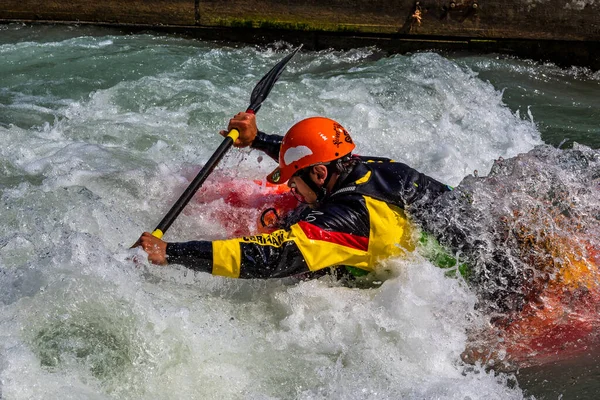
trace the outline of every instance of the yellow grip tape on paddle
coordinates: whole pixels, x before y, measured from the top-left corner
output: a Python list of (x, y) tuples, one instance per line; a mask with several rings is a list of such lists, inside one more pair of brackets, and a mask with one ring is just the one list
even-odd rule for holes
[(232, 129), (228, 134), (227, 136), (231, 138), (233, 141), (234, 142), (238, 139), (240, 134), (238, 130), (236, 129)]
[(162, 238), (164, 234), (160, 229), (157, 229), (153, 231), (152, 234), (154, 236), (157, 238), (162, 239)]

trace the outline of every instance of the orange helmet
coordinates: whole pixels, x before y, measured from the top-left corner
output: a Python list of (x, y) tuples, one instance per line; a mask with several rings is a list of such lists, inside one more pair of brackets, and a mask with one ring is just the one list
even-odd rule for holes
[(279, 156), (279, 167), (266, 177), (268, 181), (275, 184), (285, 183), (295, 173), (307, 167), (332, 161), (351, 153), (355, 146), (349, 134), (344, 127), (335, 121), (324, 117), (312, 117), (300, 121), (290, 128), (284, 137), (281, 146)]

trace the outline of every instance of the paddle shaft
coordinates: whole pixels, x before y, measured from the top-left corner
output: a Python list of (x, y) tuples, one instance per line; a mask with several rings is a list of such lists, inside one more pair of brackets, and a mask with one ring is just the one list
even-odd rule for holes
[[(211, 173), (239, 136), (239, 132), (233, 128), (204, 166), (165, 216), (160, 222), (152, 233), (152, 235), (158, 238), (162, 237), (192, 198)], [(250, 112), (251, 110), (246, 111)]]
[[(224, 140), (208, 161), (200, 171), (192, 182), (179, 198), (152, 233), (152, 235), (160, 239), (166, 232), (210, 174), (240, 135), (238, 130), (232, 129)], [(303, 46), (300, 46), (274, 66), (259, 82), (255, 87), (251, 95), (250, 104), (246, 112), (254, 114), (258, 111), (273, 86), (281, 74), (287, 63), (298, 51)], [(140, 241), (139, 239), (132, 247), (139, 245)]]

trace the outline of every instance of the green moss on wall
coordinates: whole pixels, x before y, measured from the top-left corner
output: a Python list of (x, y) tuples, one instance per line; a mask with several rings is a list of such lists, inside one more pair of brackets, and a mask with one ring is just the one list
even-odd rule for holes
[(222, 18), (216, 18), (209, 21), (209, 25), (237, 28), (270, 29), (274, 29), (298, 31), (314, 31), (337, 32), (360, 32), (365, 31), (373, 32), (373, 26), (364, 26), (352, 24), (339, 24), (316, 22), (314, 23), (302, 21), (267, 19)]

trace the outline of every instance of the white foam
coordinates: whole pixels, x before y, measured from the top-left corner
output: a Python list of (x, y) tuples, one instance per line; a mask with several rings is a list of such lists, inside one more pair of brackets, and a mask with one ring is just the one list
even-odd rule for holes
[[(0, 156), (16, 182), (2, 189), (3, 224), (0, 230), (0, 253), (12, 272), (4, 276), (3, 286), (21, 288), (5, 298), (0, 323), (3, 350), (0, 371), (3, 396), (13, 399), (48, 398), (349, 398), (522, 398), (521, 390), (508, 388), (506, 375), (497, 376), (477, 368), (465, 370), (460, 361), (475, 300), (472, 293), (419, 257), (389, 261), (392, 277), (376, 289), (346, 288), (326, 279), (292, 284), (287, 281), (235, 281), (170, 267), (150, 266), (136, 250), (127, 250), (141, 232), (154, 227), (188, 183), (191, 175), (182, 167), (204, 163), (222, 140), (216, 132), (225, 127), (231, 115), (245, 108), (254, 83), (282, 54), (248, 49), (203, 48), (195, 42), (174, 40), (176, 50), (187, 54), (174, 66), (166, 62), (165, 70), (97, 89), (80, 99), (59, 99), (56, 120), (38, 128), (0, 127)], [(495, 158), (527, 150), (540, 139), (534, 124), (511, 112), (502, 102), (502, 93), (477, 78), (476, 74), (436, 54), (423, 54), (370, 61), (371, 49), (346, 52), (303, 53), (282, 77), (258, 116), (260, 128), (270, 133), (283, 133), (300, 118), (321, 114), (338, 120), (353, 134), (360, 154), (388, 156), (412, 165), (451, 184), (474, 168), (485, 172)], [(219, 237), (223, 229), (208, 217), (208, 208), (227, 207), (218, 200), (183, 214), (168, 232), (167, 240)], [(263, 178), (276, 163), (258, 161), (246, 151), (232, 150), (218, 167), (234, 176)], [(86, 46), (93, 52), (113, 51), (120, 38), (66, 40), (52, 45), (53, 53)], [(156, 58), (171, 58), (169, 38), (156, 48)], [(35, 51), (30, 44), (0, 46), (0, 52)], [(152, 42), (152, 37), (134, 36), (135, 40)], [(31, 106), (31, 112), (48, 112)]]

